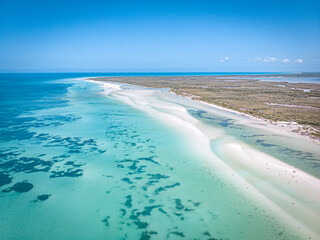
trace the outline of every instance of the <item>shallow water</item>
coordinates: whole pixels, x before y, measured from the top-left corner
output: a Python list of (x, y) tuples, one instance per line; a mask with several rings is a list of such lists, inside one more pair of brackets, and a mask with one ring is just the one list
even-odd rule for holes
[[(1, 81), (1, 93), (0, 186), (0, 239), (7, 239), (225, 239), (304, 239), (297, 229), (292, 229), (274, 212), (268, 206), (253, 200), (249, 192), (243, 192), (238, 185), (229, 180), (221, 170), (214, 167), (203, 153), (195, 148), (194, 143), (185, 138), (180, 132), (148, 114), (125, 103), (111, 96), (107, 97), (102, 94), (102, 88), (97, 84), (83, 81), (67, 80), (53, 80), (76, 76), (42, 76), (37, 79), (30, 75), (23, 78), (15, 76), (4, 76)], [(209, 124), (222, 128), (227, 134), (249, 143), (253, 146), (307, 170), (315, 175), (307, 160), (311, 162), (318, 169), (319, 156), (307, 144), (294, 152), (290, 149), (283, 153), (286, 146), (281, 139), (268, 143), (271, 137), (251, 128), (246, 128), (219, 114), (214, 115), (178, 98), (170, 99), (185, 106), (190, 114)], [(159, 91), (159, 97), (165, 98), (168, 93)]]
[(287, 76), (276, 77), (272, 76), (268, 77), (253, 77), (247, 76), (245, 77), (233, 77), (235, 78), (229, 77), (219, 77), (217, 78), (230, 79), (253, 79), (261, 81), (274, 82), (280, 82), (297, 83), (316, 83), (320, 84), (320, 77), (285, 77)]
[(274, 77), (266, 77), (262, 78), (256, 78), (257, 80), (264, 81), (281, 82), (298, 83), (320, 83), (320, 78), (308, 77)]

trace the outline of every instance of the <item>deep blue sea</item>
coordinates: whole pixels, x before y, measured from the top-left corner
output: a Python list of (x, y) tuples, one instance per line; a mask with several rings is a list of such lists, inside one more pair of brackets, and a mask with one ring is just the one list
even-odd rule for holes
[[(83, 77), (106, 76), (148, 76), (211, 75), (212, 73), (57, 73), (53, 74), (0, 74), (0, 239), (104, 239), (108, 240), (129, 239), (205, 239), (209, 240), (274, 239), (304, 239), (294, 231), (266, 206), (254, 202), (249, 195), (244, 194), (217, 169), (213, 169), (209, 163), (200, 160), (202, 155), (193, 149), (192, 142), (187, 142), (179, 132), (144, 112), (114, 98), (101, 94), (102, 89), (98, 84), (74, 79)], [(289, 147), (275, 137), (275, 141), (259, 132), (240, 127), (232, 119), (215, 116), (186, 105), (189, 114), (205, 123), (222, 129), (227, 134), (260, 150), (319, 177), (319, 156), (307, 150)], [(212, 144), (212, 149), (225, 158), (218, 148), (218, 141)], [(216, 75), (230, 75), (230, 73), (214, 73)]]

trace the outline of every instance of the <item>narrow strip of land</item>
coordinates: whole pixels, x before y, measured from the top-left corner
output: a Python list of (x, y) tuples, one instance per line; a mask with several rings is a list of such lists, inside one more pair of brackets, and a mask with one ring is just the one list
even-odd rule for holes
[[(300, 124), (293, 130), (314, 138), (320, 139), (320, 84), (312, 83), (265, 82), (254, 79), (256, 77), (271, 77), (271, 75), (262, 76), (244, 75), (232, 76), (175, 76), (153, 77), (106, 77), (92, 78), (92, 80), (99, 81), (125, 83), (147, 87), (158, 88), (169, 88), (173, 93), (184, 96), (188, 96), (194, 99), (217, 105), (223, 107), (256, 117), (261, 118), (275, 122), (282, 122), (295, 123)], [(300, 75), (272, 75), (272, 77), (296, 77), (301, 78), (310, 76)], [(311, 76), (315, 78), (320, 76)]]

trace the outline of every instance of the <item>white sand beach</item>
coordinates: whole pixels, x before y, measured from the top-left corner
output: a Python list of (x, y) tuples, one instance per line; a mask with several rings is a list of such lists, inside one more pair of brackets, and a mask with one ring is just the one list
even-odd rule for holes
[[(201, 122), (190, 115), (185, 108), (175, 101), (175, 97), (170, 98), (170, 96), (162, 94), (161, 90), (139, 89), (140, 88), (128, 89), (122, 89), (120, 85), (112, 83), (104, 83), (98, 82), (104, 87), (104, 93), (110, 97), (115, 98), (127, 103), (134, 107), (146, 112), (165, 123), (170, 125), (181, 132), (186, 137), (186, 141), (193, 141), (194, 151), (198, 152), (201, 160), (209, 162), (212, 167), (220, 172), (236, 186), (240, 189), (241, 192), (251, 200), (263, 205), (272, 211), (287, 224), (291, 227), (293, 231), (307, 238), (314, 239), (320, 239), (320, 180), (301, 170), (287, 164), (240, 141), (228, 135), (221, 129), (212, 127)], [(299, 141), (300, 136), (292, 135), (280, 127), (276, 128), (265, 125), (257, 124), (255, 119), (248, 119), (238, 114), (234, 116), (235, 120), (250, 125), (255, 125), (276, 132), (289, 135)], [(215, 145), (215, 151), (213, 151), (210, 145), (213, 141)], [(208, 106), (205, 102), (200, 104)], [(219, 107), (219, 111), (224, 110)], [(210, 106), (212, 109), (216, 106)]]

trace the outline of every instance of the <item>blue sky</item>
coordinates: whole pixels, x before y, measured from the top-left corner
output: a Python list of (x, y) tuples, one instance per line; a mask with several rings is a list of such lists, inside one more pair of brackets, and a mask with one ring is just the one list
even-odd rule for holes
[(0, 0), (0, 72), (99, 72), (168, 71), (206, 71), (210, 72), (227, 71), (271, 71), (275, 72), (298, 71), (320, 71), (320, 1), (299, 0), (283, 1), (242, 1), (238, 0), (214, 1), (173, 1), (95, 1), (70, 1)]

